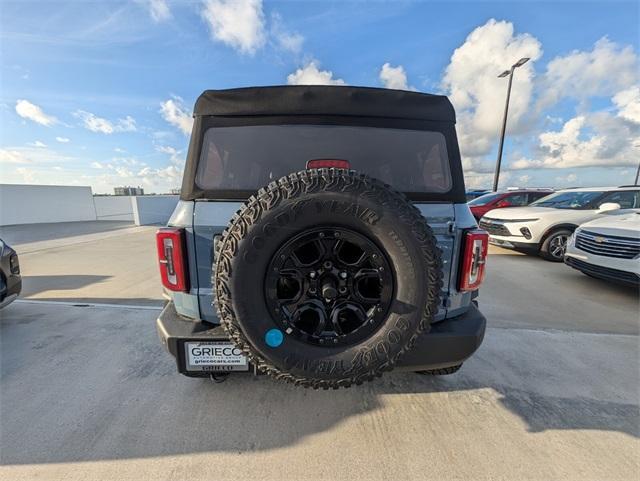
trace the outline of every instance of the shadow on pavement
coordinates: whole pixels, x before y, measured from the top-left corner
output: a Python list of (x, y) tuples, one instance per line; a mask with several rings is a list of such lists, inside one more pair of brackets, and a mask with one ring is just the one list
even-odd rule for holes
[(85, 287), (94, 284), (99, 283), (111, 278), (113, 276), (97, 275), (41, 275), (37, 276), (22, 276), (22, 288), (21, 297), (25, 298), (30, 296), (34, 296), (43, 292), (52, 291), (71, 291)]
[(83, 221), (79, 222), (48, 223), (38, 224), (30, 224), (3, 226), (0, 227), (0, 238), (10, 245), (14, 247), (21, 244), (51, 240), (90, 234), (101, 233), (135, 226), (134, 222), (122, 221)]
[[(450, 437), (476, 435), (490, 425), (523, 436), (522, 427), (511, 415), (522, 421), (528, 432), (569, 429), (616, 431), (639, 438), (639, 406), (622, 400), (601, 400), (581, 395), (578, 380), (577, 394), (550, 392), (540, 379), (515, 381), (537, 361), (527, 353), (517, 356), (500, 346), (527, 333), (523, 331), (497, 339), (503, 332), (494, 332), (482, 349), (458, 374), (440, 378), (400, 372), (391, 373), (374, 382), (347, 390), (314, 391), (276, 382), (264, 376), (238, 375), (219, 385), (203, 379), (189, 379), (176, 374), (175, 365), (155, 337), (154, 312), (131, 309), (95, 309), (20, 304), (0, 311), (0, 360), (2, 388), (0, 392), (1, 463), (6, 464), (52, 463), (112, 459), (122, 459), (206, 452), (240, 452), (269, 450), (289, 446), (348, 421), (359, 434), (381, 435), (380, 430), (393, 439), (400, 439), (407, 433), (425, 438), (425, 443), (437, 442), (439, 436)], [(546, 360), (553, 368), (566, 362), (559, 350), (556, 358)], [(562, 379), (548, 379), (549, 384), (562, 384)]]

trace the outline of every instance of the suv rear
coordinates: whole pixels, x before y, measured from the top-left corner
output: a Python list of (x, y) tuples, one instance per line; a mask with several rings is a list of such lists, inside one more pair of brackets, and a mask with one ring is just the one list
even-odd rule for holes
[(396, 367), (438, 375), (455, 372), (482, 343), (486, 323), (475, 302), (484, 273), (488, 236), (478, 228), (467, 206), (453, 108), (446, 97), (411, 92), (356, 87), (300, 86), (249, 88), (204, 92), (195, 104), (194, 123), (179, 203), (167, 227), (158, 232), (158, 253), (163, 284), (170, 300), (158, 320), (158, 333), (184, 375), (198, 377), (253, 369), (307, 387), (346, 387), (366, 381)]

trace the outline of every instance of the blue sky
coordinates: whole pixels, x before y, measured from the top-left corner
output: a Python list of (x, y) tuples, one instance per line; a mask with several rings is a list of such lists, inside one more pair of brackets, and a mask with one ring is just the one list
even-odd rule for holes
[(638, 50), (640, 15), (638, 2), (365, 2), (218, 0), (182, 2), (155, 0), (127, 2), (1, 2), (0, 167), (2, 182), (91, 185), (95, 193), (110, 193), (115, 185), (143, 185), (147, 192), (166, 192), (180, 184), (193, 102), (204, 89), (294, 83), (338, 83), (411, 89), (449, 95), (457, 111), (460, 142), (469, 188), (490, 186), (507, 80), (495, 76), (524, 55), (533, 59), (515, 73), (502, 185), (562, 186), (575, 185), (616, 185), (632, 182), (640, 157), (640, 100)]

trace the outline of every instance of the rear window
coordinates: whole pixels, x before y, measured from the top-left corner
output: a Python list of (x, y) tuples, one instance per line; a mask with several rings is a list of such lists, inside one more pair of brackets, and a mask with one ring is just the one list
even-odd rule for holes
[(196, 184), (202, 189), (212, 191), (255, 191), (268, 183), (292, 172), (304, 170), (308, 161), (318, 159), (338, 159), (348, 161), (351, 169), (368, 174), (389, 184), (398, 190), (409, 193), (446, 193), (452, 188), (451, 175), (445, 137), (441, 132), (433, 131), (364, 127), (359, 126), (297, 125), (265, 125), (209, 128), (205, 133), (196, 175)]

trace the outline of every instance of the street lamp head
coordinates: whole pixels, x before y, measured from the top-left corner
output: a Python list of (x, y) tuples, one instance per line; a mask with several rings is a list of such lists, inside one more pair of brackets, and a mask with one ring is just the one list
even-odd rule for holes
[(513, 68), (515, 68), (519, 67), (523, 65), (531, 59), (529, 58), (522, 58), (516, 62), (513, 66)]
[(497, 78), (503, 78), (509, 75), (510, 75), (511, 71), (510, 70), (506, 70), (497, 76), (499, 77)]

